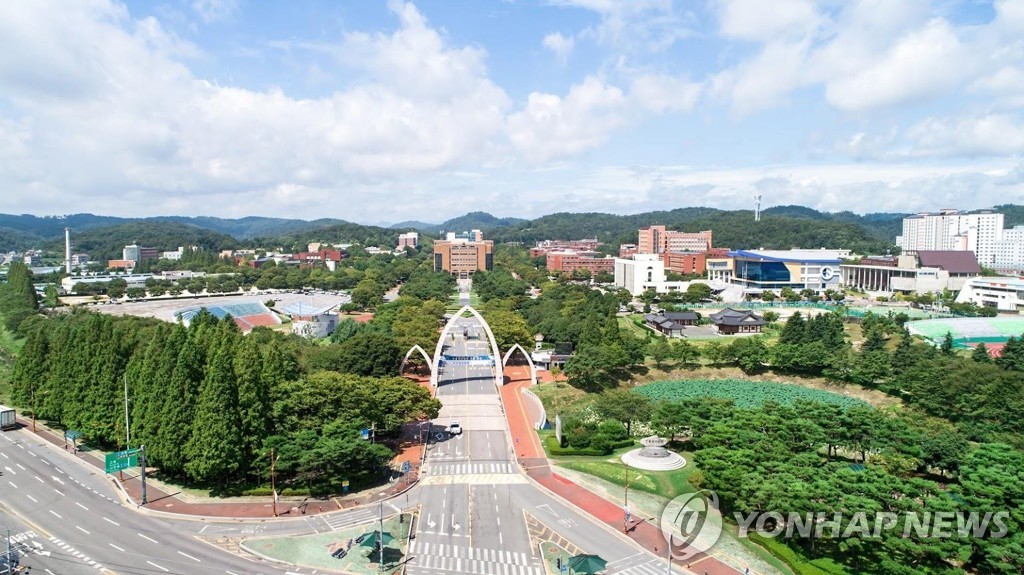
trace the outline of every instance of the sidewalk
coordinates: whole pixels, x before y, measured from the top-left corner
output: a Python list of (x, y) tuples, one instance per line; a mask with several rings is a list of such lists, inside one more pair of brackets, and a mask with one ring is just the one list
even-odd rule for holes
[[(240, 497), (224, 498), (202, 497), (176, 491), (170, 486), (147, 476), (147, 504), (143, 508), (156, 511), (200, 518), (270, 518), (274, 517), (271, 497)], [(277, 503), (278, 517), (285, 518), (328, 513), (369, 503), (396, 495), (414, 484), (418, 477), (423, 447), (410, 438), (392, 462), (393, 466), (400, 467), (405, 460), (411, 464), (410, 481), (400, 478), (389, 485), (330, 499), (280, 497)], [(108, 476), (120, 485), (135, 506), (141, 499), (141, 482), (137, 467), (123, 472), (123, 481), (120, 474)], [(74, 456), (100, 472), (104, 473), (104, 452), (90, 450), (77, 452)], [(51, 429), (37, 422), (36, 436), (63, 450), (65, 442), (62, 433)], [(26, 431), (31, 432), (31, 423), (20, 419)]]
[[(534, 427), (522, 391), (531, 385), (528, 367), (510, 366), (504, 373), (511, 379), (501, 390), (510, 429), (516, 439), (516, 453), (528, 475), (540, 485), (618, 531), (624, 530), (624, 510), (617, 504), (609, 501), (580, 485), (554, 472), (551, 468)], [(626, 536), (657, 555), (664, 556), (666, 540), (659, 528), (645, 521), (632, 522)], [(692, 573), (714, 575), (736, 575), (739, 571), (713, 557), (703, 554), (698, 554), (687, 562), (686, 566)]]

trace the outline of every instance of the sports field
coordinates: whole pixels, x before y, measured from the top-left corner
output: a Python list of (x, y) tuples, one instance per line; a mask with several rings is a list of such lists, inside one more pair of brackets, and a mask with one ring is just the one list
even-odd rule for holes
[(969, 348), (983, 342), (992, 351), (992, 344), (1002, 344), (1011, 336), (1021, 337), (1024, 333), (1024, 317), (997, 317), (993, 318), (951, 318), (935, 319), (907, 322), (906, 326), (912, 334), (920, 335), (938, 344), (942, 342), (948, 332), (951, 335), (957, 348)]

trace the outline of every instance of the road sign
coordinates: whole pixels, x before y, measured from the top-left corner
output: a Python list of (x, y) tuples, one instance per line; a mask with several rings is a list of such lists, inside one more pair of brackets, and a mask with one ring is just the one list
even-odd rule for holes
[(348, 493), (349, 491), (349, 486), (350, 484), (348, 479), (342, 481), (343, 493)]
[(121, 471), (130, 467), (139, 466), (138, 449), (130, 449), (128, 450), (106, 454), (105, 459), (105, 473), (113, 473)]
[(402, 472), (406, 474), (410, 472), (411, 468), (411, 464), (409, 461), (405, 461), (402, 466)]

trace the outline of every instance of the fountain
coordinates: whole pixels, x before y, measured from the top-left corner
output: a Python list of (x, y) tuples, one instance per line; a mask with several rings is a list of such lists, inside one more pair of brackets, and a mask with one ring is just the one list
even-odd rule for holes
[(669, 442), (663, 438), (655, 436), (651, 436), (641, 439), (642, 448), (635, 449), (622, 455), (621, 459), (627, 466), (650, 471), (665, 471), (679, 469), (686, 465), (685, 459), (677, 453), (672, 452), (664, 447)]

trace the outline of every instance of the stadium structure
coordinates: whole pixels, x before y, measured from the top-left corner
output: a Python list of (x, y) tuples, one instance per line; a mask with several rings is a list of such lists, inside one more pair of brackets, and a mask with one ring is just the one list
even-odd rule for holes
[(282, 323), (280, 318), (265, 305), (261, 302), (255, 300), (227, 303), (220, 303), (187, 307), (174, 312), (175, 319), (187, 327), (193, 318), (204, 309), (218, 318), (223, 318), (230, 315), (237, 325), (244, 331), (249, 331), (256, 327), (277, 325)]
[(954, 347), (962, 349), (972, 348), (983, 342), (991, 353), (997, 354), (1009, 337), (1024, 337), (1024, 317), (995, 317), (993, 318), (954, 318), (932, 319), (907, 322), (906, 327), (912, 334), (919, 335), (927, 339), (935, 345), (940, 345), (948, 333), (953, 337)]

